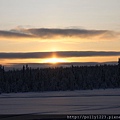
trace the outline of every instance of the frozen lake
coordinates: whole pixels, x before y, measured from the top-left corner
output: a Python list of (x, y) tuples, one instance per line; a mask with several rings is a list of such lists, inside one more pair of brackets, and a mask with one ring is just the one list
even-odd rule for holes
[(27, 93), (16, 93), (4, 94), (0, 94), (0, 114), (120, 114), (120, 89), (108, 89), (104, 90), (100, 89), (102, 90), (91, 90), (71, 91), (65, 91), (49, 92), (31, 93), (33, 92)]

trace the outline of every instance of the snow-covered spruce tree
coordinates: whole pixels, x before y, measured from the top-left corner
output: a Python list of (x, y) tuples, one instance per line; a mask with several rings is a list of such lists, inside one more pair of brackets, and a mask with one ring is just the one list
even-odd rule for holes
[(120, 57), (118, 60), (118, 64), (119, 74), (120, 77)]
[(120, 57), (118, 60), (118, 85), (120, 88)]

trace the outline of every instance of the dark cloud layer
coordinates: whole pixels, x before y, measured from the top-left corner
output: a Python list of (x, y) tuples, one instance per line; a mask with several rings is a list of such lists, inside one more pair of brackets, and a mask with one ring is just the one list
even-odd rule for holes
[(29, 29), (28, 31), (32, 34), (38, 36), (36, 37), (48, 38), (52, 38), (57, 36), (60, 37), (58, 36), (67, 37), (87, 37), (101, 35), (106, 33), (109, 31), (101, 30), (92, 30), (78, 29)]
[(103, 56), (120, 56), (120, 52), (114, 52), (110, 51), (112, 52), (100, 51), (61, 51), (63, 52), (59, 51), (61, 52), (36, 52), (20, 53), (0, 53), (0, 59), (25, 59), (40, 58), (48, 58), (54, 56), (54, 55), (58, 57), (88, 57)]
[(22, 38), (26, 37), (24, 38), (28, 37), (32, 37), (32, 36), (27, 34), (14, 31), (1, 31), (0, 29), (0, 37), (13, 38)]
[(104, 38), (109, 39), (114, 38), (119, 35), (113, 31), (105, 30), (94, 30), (78, 29), (61, 29), (57, 28), (59, 29), (55, 28), (57, 29), (53, 28), (43, 28), (35, 29), (37, 28), (33, 28), (31, 29), (19, 29), (8, 31), (0, 31), (0, 37), (11, 38), (11, 37), (14, 38), (19, 38), (24, 37), (22, 38), (26, 37), (24, 38), (28, 37), (29, 38), (34, 38), (49, 39), (61, 37), (70, 37), (85, 38), (92, 38), (97, 37), (102, 39)]

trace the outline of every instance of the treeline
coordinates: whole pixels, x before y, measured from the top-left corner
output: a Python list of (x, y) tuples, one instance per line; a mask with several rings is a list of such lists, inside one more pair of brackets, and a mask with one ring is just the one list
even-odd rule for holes
[(74, 66), (68, 67), (44, 68), (40, 68), (34, 69), (29, 67), (28, 65), (24, 66), (23, 67), (21, 70), (14, 69), (14, 70), (5, 71), (3, 66), (0, 66), (0, 93), (21, 92), (33, 92), (46, 91), (73, 90), (99, 89), (116, 88), (120, 88), (120, 62), (119, 60), (118, 65), (113, 65), (87, 66)]

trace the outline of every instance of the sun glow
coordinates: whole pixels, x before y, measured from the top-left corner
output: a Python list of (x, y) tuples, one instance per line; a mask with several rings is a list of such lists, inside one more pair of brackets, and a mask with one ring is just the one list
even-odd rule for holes
[(50, 63), (54, 64), (61, 63), (65, 62), (65, 60), (58, 58), (48, 58), (50, 59), (46, 59), (45, 62), (46, 63)]

